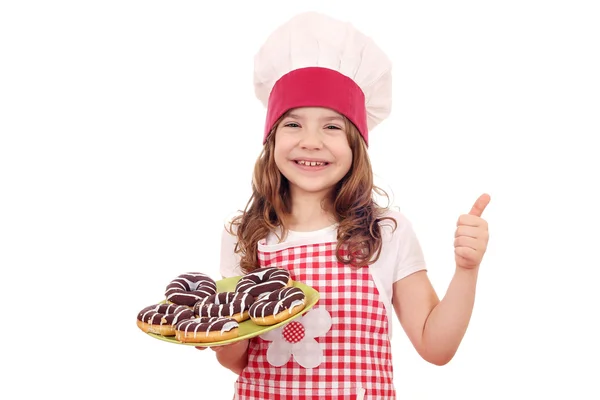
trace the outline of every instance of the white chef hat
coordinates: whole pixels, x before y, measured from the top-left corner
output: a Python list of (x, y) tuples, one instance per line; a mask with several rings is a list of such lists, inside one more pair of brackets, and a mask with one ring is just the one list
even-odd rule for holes
[(254, 65), (254, 85), (256, 95), (267, 109), (267, 113), (263, 144), (276, 121), (291, 108), (315, 106), (330, 108), (347, 117), (357, 128), (368, 145), (368, 132), (390, 115), (392, 93), (391, 62), (387, 56), (373, 41), (350, 24), (316, 12), (306, 12), (296, 16), (274, 30), (255, 56)]

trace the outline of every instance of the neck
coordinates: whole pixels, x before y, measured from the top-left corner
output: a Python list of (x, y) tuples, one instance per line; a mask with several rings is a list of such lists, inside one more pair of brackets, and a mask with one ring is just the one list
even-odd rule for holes
[(324, 198), (323, 194), (304, 193), (301, 195), (292, 193), (291, 197), (292, 201), (292, 205), (291, 214), (286, 217), (286, 222), (288, 229), (296, 231), (312, 231), (321, 229), (331, 225), (336, 222), (333, 216), (329, 211), (330, 205)]

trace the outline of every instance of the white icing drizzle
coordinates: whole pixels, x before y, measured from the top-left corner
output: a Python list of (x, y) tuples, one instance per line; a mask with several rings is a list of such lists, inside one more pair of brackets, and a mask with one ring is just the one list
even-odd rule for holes
[(201, 334), (205, 334), (205, 336), (209, 336), (210, 332), (213, 330), (213, 326), (218, 323), (226, 320), (221, 329), (220, 332), (222, 334), (240, 326), (235, 320), (227, 318), (217, 317), (212, 317), (210, 318), (203, 318), (205, 321), (201, 321), (202, 318), (197, 318), (188, 320), (181, 322), (177, 329), (184, 332), (185, 336), (190, 336), (190, 332), (194, 338)]
[[(246, 293), (254, 290), (255, 292), (266, 286), (278, 284), (282, 287), (286, 286), (290, 278), (289, 271), (280, 268), (272, 267), (257, 269), (241, 278), (236, 287), (236, 291)], [(258, 282), (257, 282), (252, 278), (257, 278)], [(265, 275), (269, 274), (269, 276)]]
[[(189, 315), (183, 317), (182, 319), (186, 319), (190, 318), (190, 309), (186, 307), (172, 304), (165, 307), (164, 308), (164, 304), (157, 304), (156, 306), (148, 310), (142, 315), (141, 320), (144, 322), (154, 325), (160, 324), (161, 325), (167, 324), (165, 317), (172, 315), (174, 315), (173, 320), (170, 325), (176, 325), (184, 313)], [(160, 321), (155, 321), (156, 317), (160, 318)], [(163, 308), (163, 312), (161, 312), (161, 308)]]
[[(251, 305), (248, 299), (249, 293), (227, 292), (203, 298), (196, 307), (197, 313), (199, 317), (215, 317), (213, 316), (226, 317), (231, 316), (236, 314), (235, 306), (239, 303), (241, 307), (237, 313), (244, 313)], [(215, 301), (212, 303), (209, 301)]]
[(237, 322), (235, 321), (230, 321), (223, 325), (222, 329), (221, 330), (221, 334), (225, 333), (223, 332), (228, 332), (233, 329), (238, 327), (239, 326)]
[[(255, 302), (251, 310), (253, 318), (264, 318), (271, 315), (276, 315), (286, 310), (291, 314), (293, 307), (300, 305), (305, 304), (305, 298), (303, 293), (299, 288), (287, 287), (274, 292), (267, 296), (266, 296)], [(302, 299), (292, 300), (289, 306), (287, 308), (284, 303), (292, 297), (297, 297), (299, 293), (302, 294)], [(274, 308), (272, 313), (266, 314), (266, 310), (272, 304)]]
[(166, 299), (174, 303), (191, 306), (196, 302), (201, 299), (216, 293), (216, 282), (209, 276), (203, 273), (188, 273), (180, 275), (177, 278), (170, 282), (166, 289), (165, 293)]

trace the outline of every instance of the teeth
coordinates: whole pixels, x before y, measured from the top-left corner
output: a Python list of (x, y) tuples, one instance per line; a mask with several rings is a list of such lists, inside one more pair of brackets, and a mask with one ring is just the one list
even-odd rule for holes
[(300, 160), (295, 162), (299, 163), (297, 164), (308, 166), (321, 166), (325, 165), (325, 162), (320, 162), (310, 161)]

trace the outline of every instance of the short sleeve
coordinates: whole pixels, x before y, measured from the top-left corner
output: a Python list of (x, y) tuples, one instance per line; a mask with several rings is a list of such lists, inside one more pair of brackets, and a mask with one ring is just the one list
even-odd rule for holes
[(230, 233), (224, 228), (222, 233), (220, 257), (220, 273), (223, 278), (226, 278), (243, 275), (240, 266), (240, 256), (234, 252), (238, 237)]
[(422, 248), (411, 223), (402, 213), (394, 212), (393, 216), (397, 223), (397, 229), (391, 234), (393, 235), (392, 242), (396, 244), (396, 259), (394, 263), (393, 276), (393, 282), (400, 280), (409, 275), (421, 270), (426, 270), (426, 264)]

